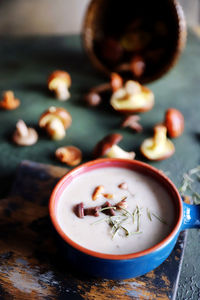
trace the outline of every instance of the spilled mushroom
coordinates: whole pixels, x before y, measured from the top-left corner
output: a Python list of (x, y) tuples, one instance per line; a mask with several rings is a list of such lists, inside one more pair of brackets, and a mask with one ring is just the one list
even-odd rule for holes
[(111, 95), (110, 103), (114, 110), (123, 113), (128, 113), (126, 114), (135, 113), (140, 113), (145, 112), (151, 110), (154, 104), (154, 95), (152, 91), (146, 87), (141, 85), (138, 81), (128, 80), (122, 88), (120, 88), (115, 92)]
[(90, 91), (84, 96), (84, 100), (87, 105), (92, 106), (98, 106), (102, 101), (102, 99), (101, 94), (108, 91), (111, 92), (115, 92), (123, 86), (123, 80), (121, 76), (119, 74), (115, 73), (111, 73), (110, 78), (110, 82), (104, 83), (96, 86), (90, 89)]
[(134, 159), (135, 157), (135, 152), (128, 152), (124, 150), (117, 145), (122, 139), (123, 137), (122, 135), (117, 133), (113, 133), (108, 135), (98, 142), (94, 149), (93, 154), (95, 158), (102, 157), (115, 158)]
[(81, 162), (82, 158), (82, 153), (80, 149), (74, 146), (65, 146), (58, 148), (55, 153), (56, 158), (63, 163), (64, 163), (70, 166), (75, 166), (79, 164)]
[(70, 95), (69, 88), (71, 85), (71, 78), (68, 72), (60, 70), (56, 70), (49, 76), (48, 81), (48, 88), (49, 90), (54, 92), (56, 96), (57, 99), (61, 101), (65, 101), (70, 98)]
[(54, 140), (59, 140), (63, 139), (66, 133), (66, 129), (70, 127), (72, 122), (72, 118), (69, 112), (65, 109), (60, 107), (56, 107), (52, 106), (46, 111), (42, 114), (39, 120), (39, 125), (40, 127), (45, 129), (49, 136)]
[(28, 146), (32, 145), (36, 143), (38, 139), (38, 135), (35, 129), (34, 128), (30, 128), (26, 126), (25, 122), (23, 120), (19, 120), (16, 125), (16, 129), (13, 135), (13, 142), (18, 145), (21, 146)]
[(1, 108), (5, 110), (13, 110), (17, 108), (20, 104), (20, 100), (16, 98), (15, 97), (13, 91), (9, 90), (3, 93), (3, 98), (0, 102), (0, 108)]
[(151, 160), (162, 160), (166, 159), (174, 154), (175, 150), (174, 144), (167, 138), (167, 129), (164, 125), (160, 124), (159, 124), (154, 127), (154, 134), (152, 138), (148, 138), (144, 140), (142, 144), (140, 149), (142, 154), (148, 159)]

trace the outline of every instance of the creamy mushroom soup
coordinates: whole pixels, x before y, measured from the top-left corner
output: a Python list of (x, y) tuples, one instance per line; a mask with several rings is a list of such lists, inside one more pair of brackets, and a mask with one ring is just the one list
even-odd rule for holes
[(79, 176), (65, 189), (60, 198), (57, 208), (57, 218), (60, 226), (67, 236), (76, 243), (88, 249), (98, 252), (109, 254), (128, 254), (144, 250), (155, 245), (164, 239), (171, 231), (174, 225), (174, 208), (172, 200), (166, 190), (157, 182), (149, 177), (128, 169), (115, 167), (108, 167), (94, 170)]

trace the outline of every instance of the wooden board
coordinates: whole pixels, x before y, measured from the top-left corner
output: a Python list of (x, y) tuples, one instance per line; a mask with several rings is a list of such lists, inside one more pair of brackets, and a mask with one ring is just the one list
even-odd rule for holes
[(16, 178), (11, 194), (8, 198), (1, 200), (0, 213), (0, 299), (60, 299), (58, 300), (66, 299), (72, 300), (85, 299), (91, 300), (110, 299), (130, 300), (131, 299), (174, 299), (175, 295), (182, 261), (184, 245), (186, 238), (186, 233), (181, 233), (175, 248), (168, 259), (158, 268), (144, 276), (127, 280), (116, 281), (95, 279), (78, 273), (68, 267), (67, 263), (63, 261), (62, 257), (57, 247), (55, 238), (48, 214), (48, 204), (49, 196), (57, 180), (66, 173), (67, 169), (27, 161), (23, 161), (19, 166)]

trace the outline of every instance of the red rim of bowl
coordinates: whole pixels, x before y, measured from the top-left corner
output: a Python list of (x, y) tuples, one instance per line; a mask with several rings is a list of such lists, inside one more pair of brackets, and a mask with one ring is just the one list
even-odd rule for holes
[[(62, 177), (54, 188), (50, 198), (49, 207), (49, 211), (51, 220), (55, 229), (62, 239), (75, 249), (88, 255), (104, 259), (114, 260), (118, 260), (131, 259), (143, 256), (151, 253), (155, 251), (164, 246), (172, 240), (178, 232), (182, 222), (183, 213), (182, 200), (177, 189), (170, 179), (161, 171), (147, 164), (140, 161), (135, 160), (121, 159), (106, 159), (99, 159), (85, 163), (75, 168)], [(125, 165), (130, 166), (129, 169), (135, 170), (133, 167), (136, 167), (136, 171), (141, 172), (140, 168), (149, 171), (147, 175), (152, 174), (154, 179), (160, 178), (159, 179), (165, 189), (168, 187), (171, 197), (176, 198), (176, 208), (179, 213), (177, 220), (173, 229), (170, 234), (166, 237), (160, 242), (152, 247), (145, 250), (133, 253), (127, 254), (109, 254), (97, 252), (86, 248), (78, 244), (68, 237), (61, 228), (57, 220), (56, 213), (56, 204), (58, 192), (60, 191), (66, 181), (66, 179), (72, 177), (72, 179), (84, 173), (86, 169), (90, 168), (97, 165), (104, 167), (125, 167)]]

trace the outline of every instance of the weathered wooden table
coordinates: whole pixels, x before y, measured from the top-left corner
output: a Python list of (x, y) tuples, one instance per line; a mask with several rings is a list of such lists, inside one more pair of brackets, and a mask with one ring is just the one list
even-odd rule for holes
[[(185, 131), (183, 136), (174, 141), (177, 152), (170, 159), (151, 164), (160, 169), (170, 172), (170, 177), (178, 187), (184, 172), (200, 163), (200, 129), (199, 125), (200, 111), (200, 64), (199, 59), (200, 41), (194, 34), (189, 34), (187, 47), (178, 64), (168, 75), (148, 86), (155, 92), (156, 102), (154, 109), (146, 114), (141, 115), (141, 121), (145, 131), (141, 134), (133, 134), (130, 130), (120, 129), (121, 116), (106, 108), (94, 109), (86, 108), (81, 100), (84, 92), (89, 88), (105, 80), (93, 69), (83, 52), (79, 36), (63, 37), (41, 37), (17, 39), (1, 38), (0, 43), (0, 90), (12, 89), (21, 101), (21, 107), (14, 111), (0, 111), (0, 167), (1, 197), (8, 195), (12, 185), (17, 165), (24, 159), (61, 166), (54, 158), (54, 151), (59, 146), (73, 144), (83, 149), (84, 161), (91, 160), (91, 151), (98, 140), (110, 132), (118, 132), (123, 134), (124, 138), (121, 144), (124, 149), (136, 151), (138, 159), (143, 159), (138, 150), (143, 139), (151, 134), (153, 125), (162, 121), (165, 109), (172, 106), (181, 110), (185, 117)], [(86, 279), (87, 286), (81, 286), (83, 278), (79, 278), (80, 285), (73, 285), (74, 273), (70, 274), (71, 286), (58, 284), (68, 279), (59, 277), (61, 273), (57, 271), (55, 279), (51, 272), (47, 274), (38, 268), (49, 261), (57, 265), (57, 258), (52, 247), (52, 255), (46, 255), (51, 251), (45, 243), (36, 233), (44, 230), (41, 236), (45, 236), (45, 228), (49, 237), (49, 228), (45, 226), (46, 219), (42, 218), (44, 211), (47, 212), (47, 199), (46, 197), (43, 209), (34, 211), (42, 220), (31, 225), (31, 236), (28, 228), (27, 235), (20, 235), (20, 216), (26, 217), (26, 208), (31, 203), (25, 201), (24, 211), (18, 209), (16, 201), (6, 210), (6, 199), (1, 201), (1, 213), (5, 214), (1, 224), (1, 249), (7, 249), (10, 244), (14, 248), (9, 252), (1, 252), (0, 269), (0, 294), (2, 299), (27, 299), (26, 293), (31, 291), (30, 286), (34, 286), (35, 290), (28, 294), (32, 299), (54, 299), (57, 291), (58, 299), (81, 299), (80, 293), (71, 293), (77, 286), (86, 299), (102, 299), (102, 291), (116, 288), (115, 294), (111, 292), (106, 299), (110, 299), (114, 295), (116, 299), (125, 299), (114, 283), (110, 284), (106, 281), (100, 284), (93, 282), (93, 286), (88, 284), (90, 279)], [(41, 131), (39, 141), (35, 146), (20, 148), (12, 144), (11, 137), (16, 122), (20, 117), (30, 125), (37, 127), (37, 121), (41, 113), (51, 105), (61, 106), (46, 90), (46, 79), (50, 71), (61, 68), (68, 70), (72, 76), (71, 99), (62, 105), (72, 113), (73, 123), (64, 140), (57, 142), (50, 141)], [(198, 230), (191, 230), (188, 236), (177, 295), (177, 299), (200, 299), (200, 272), (199, 249), (200, 235)], [(15, 256), (24, 244), (27, 256), (32, 246), (39, 263), (38, 267), (35, 258), (28, 262), (34, 266), (30, 274), (26, 261)], [(134, 284), (129, 282), (123, 286), (123, 291), (127, 291), (127, 299), (137, 299), (138, 294), (134, 295)], [(42, 246), (42, 251), (37, 253), (37, 245)], [(10, 227), (5, 226), (5, 220), (10, 221)], [(11, 277), (7, 280), (6, 275), (8, 271)], [(24, 283), (22, 292), (20, 283)], [(69, 292), (74, 295), (68, 298)], [(25, 278), (19, 276), (24, 273)], [(167, 283), (162, 281), (163, 287)], [(26, 196), (31, 197), (28, 191)], [(34, 244), (31, 238), (35, 237)], [(14, 220), (19, 223), (14, 224)], [(14, 272), (18, 268), (19, 272)], [(46, 294), (43, 293), (46, 288)]]

